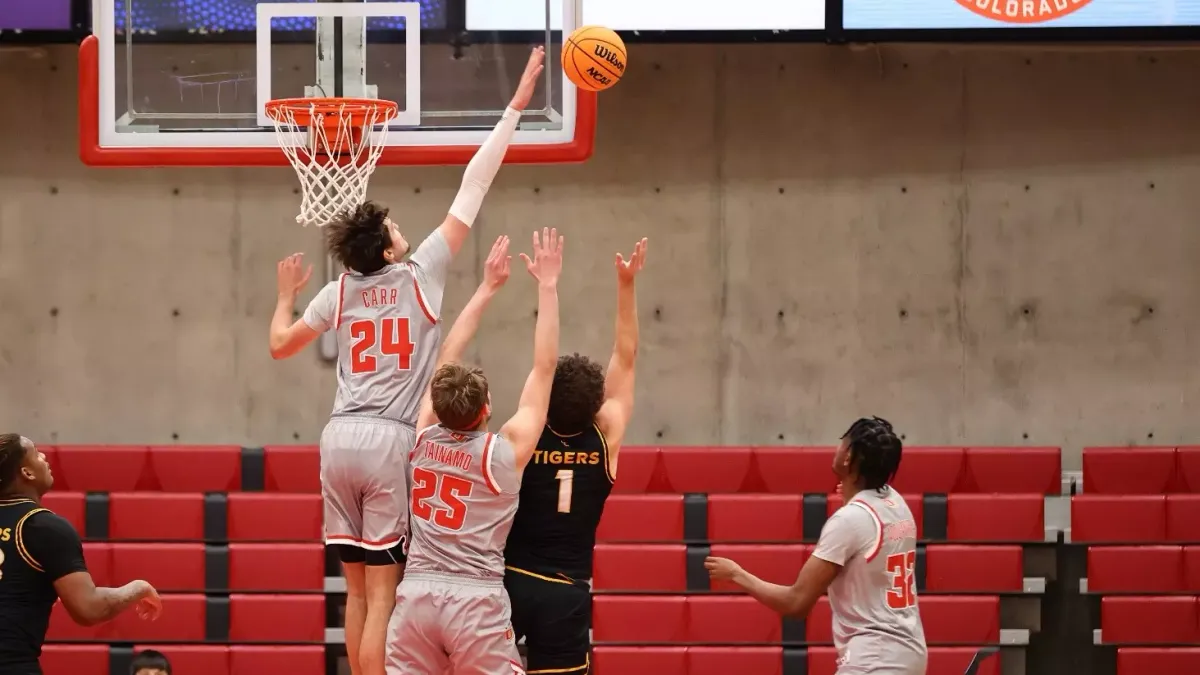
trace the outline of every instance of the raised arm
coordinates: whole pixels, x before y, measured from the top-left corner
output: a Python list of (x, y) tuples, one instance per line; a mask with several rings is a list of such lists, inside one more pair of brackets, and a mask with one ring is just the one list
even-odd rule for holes
[[(283, 359), (293, 356), (314, 340), (320, 333), (327, 329), (332, 321), (333, 308), (324, 306), (330, 304), (327, 289), (323, 289), (310, 306), (304, 317), (293, 321), (296, 298), (311, 277), (313, 269), (311, 265), (304, 269), (302, 253), (296, 253), (277, 263), (277, 302), (269, 330), (269, 350), (274, 359)], [(315, 327), (308, 322), (314, 317), (319, 317), (320, 324)]]
[[(501, 236), (495, 242), (485, 262), (483, 281), (460, 313), (449, 333), (444, 340), (438, 357), (437, 368), (446, 363), (461, 361), (466, 350), (477, 330), (484, 311), (491, 300), (509, 278), (511, 258), (508, 254), (509, 240), (508, 236)], [(429, 388), (427, 386), (418, 418), (417, 429), (423, 429), (437, 422), (433, 411)]]
[(544, 66), (545, 48), (540, 46), (533, 49), (514, 96), (497, 125), (468, 164), (465, 170), (460, 190), (439, 230), (446, 240), (451, 256), (456, 255), (465, 241), (481, 207), (483, 201), (502, 163), (522, 113), (529, 104)]
[(515, 414), (502, 428), (500, 433), (513, 447), (516, 454), (516, 467), (520, 471), (528, 464), (545, 424), (549, 398), (558, 356), (559, 330), (559, 314), (557, 284), (561, 272), (564, 238), (557, 235), (556, 229), (544, 229), (540, 242), (537, 232), (533, 236), (533, 260), (522, 254), (528, 270), (538, 282), (538, 312), (535, 330), (533, 367), (527, 379)]
[(597, 417), (597, 423), (608, 442), (610, 467), (614, 475), (617, 471), (620, 446), (633, 412), (635, 381), (635, 364), (639, 340), (639, 329), (637, 312), (635, 280), (645, 263), (648, 241), (644, 237), (636, 244), (631, 259), (626, 262), (621, 254), (617, 252), (615, 262), (618, 284), (618, 295), (615, 343), (605, 379), (605, 400)]

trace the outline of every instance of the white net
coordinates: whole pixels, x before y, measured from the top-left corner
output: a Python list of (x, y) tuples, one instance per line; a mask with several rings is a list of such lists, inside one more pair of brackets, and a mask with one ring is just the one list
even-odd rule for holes
[(386, 123), (397, 114), (396, 106), (387, 102), (363, 100), (324, 100), (318, 103), (292, 100), (272, 102), (268, 107), (268, 114), (273, 120), (280, 146), (296, 171), (301, 184), (302, 202), (296, 221), (306, 226), (312, 224), (320, 227), (330, 222), (340, 213), (365, 203), (368, 184), (384, 147), (388, 130)]

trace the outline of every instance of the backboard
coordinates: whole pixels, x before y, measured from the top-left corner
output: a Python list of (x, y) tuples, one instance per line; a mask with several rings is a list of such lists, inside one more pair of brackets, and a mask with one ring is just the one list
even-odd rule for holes
[(560, 58), (563, 35), (579, 25), (581, 0), (495, 0), (520, 6), (522, 14), (537, 17), (538, 30), (465, 32), (465, 0), (426, 0), (399, 2), (310, 0), (299, 2), (268, 0), (93, 0), (93, 33), (80, 47), (80, 153), (85, 164), (107, 166), (266, 166), (287, 164), (263, 105), (270, 99), (341, 96), (397, 101), (401, 114), (390, 124), (380, 165), (465, 164), (496, 123), (512, 95), (533, 45), (546, 45), (545, 79), (523, 116), (507, 157), (508, 162), (545, 163), (583, 161), (591, 154), (595, 120), (596, 95), (578, 91), (562, 73)]

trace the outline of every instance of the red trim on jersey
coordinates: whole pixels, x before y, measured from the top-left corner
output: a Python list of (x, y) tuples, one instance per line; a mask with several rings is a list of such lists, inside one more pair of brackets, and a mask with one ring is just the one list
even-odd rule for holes
[(883, 540), (883, 524), (881, 519), (873, 508), (865, 502), (859, 501), (855, 501), (851, 503), (857, 504), (867, 510), (876, 525), (877, 531), (876, 540), (873, 546), (868, 552), (865, 557), (865, 562), (870, 562), (878, 555), (882, 548)]
[(404, 538), (403, 535), (394, 535), (382, 540), (373, 541), (364, 539), (350, 535), (342, 534), (330, 534), (325, 537), (326, 541), (333, 540), (345, 540), (353, 542), (356, 544), (371, 546), (389, 546), (400, 542)]
[(417, 280), (414, 275), (413, 282), (414, 288), (417, 300), (423, 312), (428, 320), (433, 324), (437, 325), (437, 319), (430, 310), (427, 305), (424, 297)]
[(343, 308), (344, 285), (345, 283), (346, 273), (342, 273), (339, 278), (338, 287), (338, 297), (336, 305), (336, 309), (334, 326), (335, 330), (339, 329), (341, 323)]
[(492, 473), (491, 464), (492, 454), (495, 438), (495, 434), (489, 433), (486, 440), (483, 455), (483, 470), (485, 481), (488, 487), (494, 494), (498, 495), (502, 492), (497, 485)]

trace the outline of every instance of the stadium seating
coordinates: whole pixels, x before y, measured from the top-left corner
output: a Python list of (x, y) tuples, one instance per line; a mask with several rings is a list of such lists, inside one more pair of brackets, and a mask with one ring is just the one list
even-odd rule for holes
[(1170, 493), (1200, 493), (1200, 446), (1169, 447), (1093, 447), (1083, 449), (1083, 489), (1086, 494), (1137, 494), (1160, 495)]

